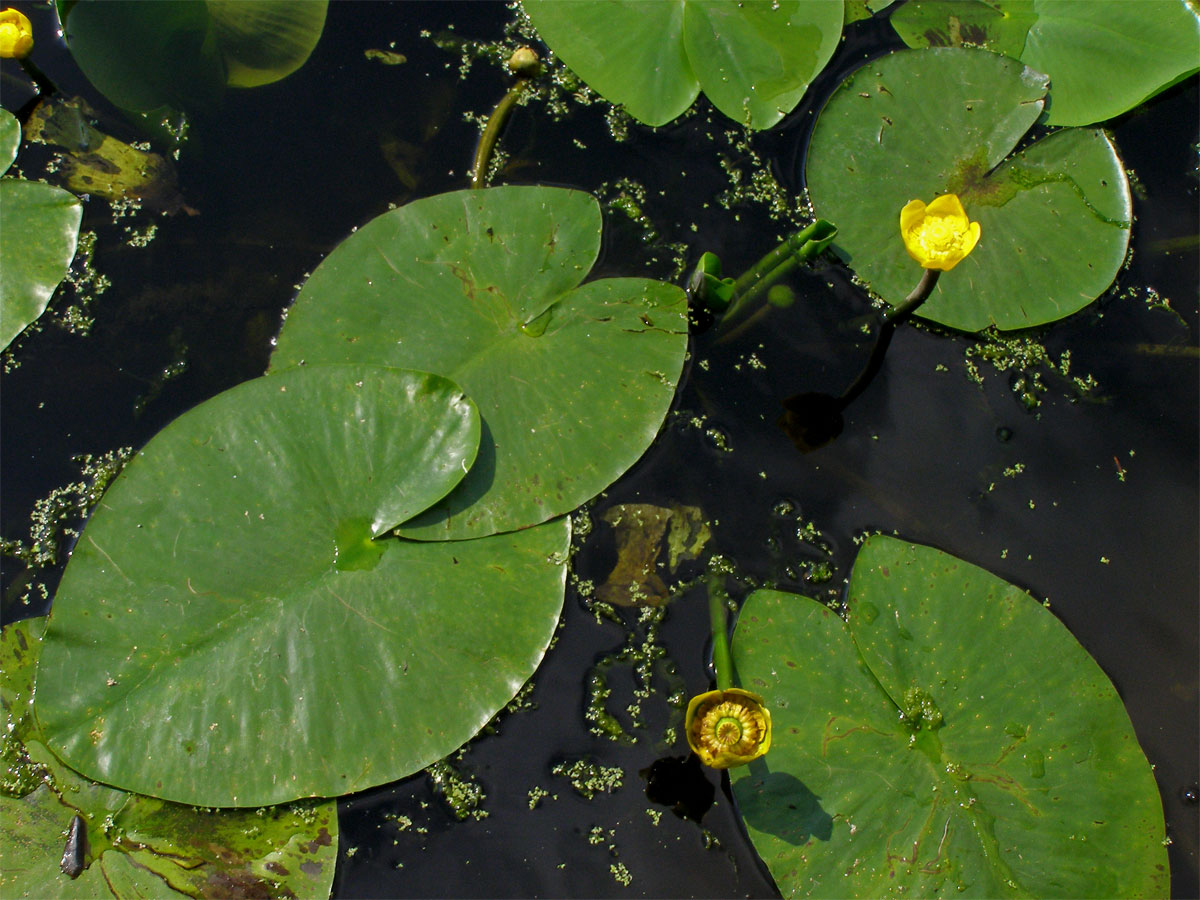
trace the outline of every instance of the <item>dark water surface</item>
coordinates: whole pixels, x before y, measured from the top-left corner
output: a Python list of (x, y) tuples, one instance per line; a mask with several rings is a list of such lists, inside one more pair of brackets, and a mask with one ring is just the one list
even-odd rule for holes
[[(827, 262), (792, 279), (799, 301), (728, 341), (698, 333), (675, 413), (641, 462), (589, 508), (594, 530), (573, 562), (579, 577), (602, 582), (614, 562), (611, 532), (599, 518), (613, 504), (635, 502), (697, 505), (714, 525), (714, 545), (748, 578), (823, 598), (842, 586), (861, 534), (879, 529), (956, 554), (1044, 598), (1116, 683), (1159, 782), (1168, 823), (1174, 897), (1197, 897), (1197, 782), (1200, 390), (1197, 345), (1197, 82), (1194, 78), (1109, 126), (1138, 183), (1132, 263), (1101, 301), (1035, 335), (1055, 360), (1069, 350), (1072, 374), (1094, 376), (1100, 386), (1086, 398), (1053, 373), (1037, 411), (1026, 410), (1004, 374), (981, 362), (982, 386), (968, 379), (965, 352), (977, 339), (908, 325), (899, 329), (880, 375), (848, 411), (839, 438), (803, 455), (777, 424), (784, 398), (811, 390), (837, 393), (853, 379), (868, 349), (854, 325), (871, 307), (843, 269)], [(5, 539), (24, 537), (35, 500), (79, 476), (71, 455), (138, 446), (189, 407), (264, 371), (278, 323), (298, 284), (348, 232), (397, 203), (464, 186), (478, 129), (462, 113), (486, 114), (506, 88), (495, 68), (481, 61), (460, 81), (458, 57), (419, 33), (424, 29), (488, 41), (500, 39), (511, 13), (501, 4), (333, 3), (325, 35), (307, 66), (280, 84), (228, 95), (219, 115), (196, 120), (179, 164), (182, 192), (200, 216), (164, 219), (148, 248), (123, 245), (123, 225), (154, 221), (146, 212), (115, 225), (104, 202), (88, 203), (83, 227), (99, 231), (95, 264), (114, 284), (94, 305), (95, 327), (86, 339), (49, 327), (21, 342), (0, 396), (4, 477), (0, 522)], [(475, 740), (455, 768), (482, 788), (484, 817), (457, 820), (425, 774), (341, 801), (342, 854), (334, 894), (343, 897), (775, 896), (774, 885), (742, 834), (728, 795), (713, 772), (691, 774), (716, 786), (716, 803), (697, 824), (647, 797), (641, 771), (687, 748), (657, 743), (672, 714), (664, 698), (675, 687), (659, 677), (633, 746), (591, 735), (584, 720), (588, 671), (643, 626), (596, 620), (570, 588), (558, 640), (534, 679), (530, 708), (502, 717), (496, 732)], [(624, 142), (613, 141), (600, 104), (557, 121), (537, 104), (518, 109), (502, 141), (511, 158), (501, 180), (574, 186), (612, 198), (605, 185), (627, 176), (648, 189), (643, 208), (658, 236), (609, 209), (604, 255), (594, 275), (673, 276), (672, 241), (721, 254), (728, 272), (741, 272), (790, 230), (750, 202), (725, 209), (715, 198), (731, 186), (720, 162), (752, 172), (744, 151), (722, 136), (728, 123), (701, 102), (699, 113), (656, 132), (635, 125)], [(899, 46), (885, 22), (853, 24), (837, 57), (786, 124), (750, 143), (792, 193), (802, 188), (803, 150), (815, 110), (861, 60)], [(707, 617), (702, 593), (694, 591), (671, 606), (658, 635), (689, 694), (706, 689)], [(622, 770), (622, 787), (585, 800), (552, 767), (582, 759)], [(61, 53), (42, 62), (66, 94), (81, 94), (121, 122)], [(46, 611), (14, 602), (7, 589), (23, 574), (19, 563), (4, 559), (5, 621)], [(632, 702), (633, 674), (613, 669), (611, 710)], [(392, 44), (408, 61), (389, 68), (364, 60), (363, 50)], [(802, 563), (829, 561), (834, 576), (827, 584), (807, 581)], [(24, 101), (6, 60), (2, 102), (12, 110)], [(380, 148), (411, 143), (402, 180)], [(814, 524), (829, 554), (796, 536), (805, 522)], [(1170, 310), (1146, 303), (1147, 287), (1171, 301)], [(183, 374), (163, 382), (162, 370), (183, 360)], [(24, 6), (38, 25), (50, 16), (45, 7)], [(550, 792), (532, 810), (530, 790)]]

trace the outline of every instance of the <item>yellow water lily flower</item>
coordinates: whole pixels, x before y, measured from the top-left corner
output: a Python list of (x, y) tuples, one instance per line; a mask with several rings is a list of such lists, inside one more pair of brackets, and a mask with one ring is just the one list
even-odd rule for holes
[(764, 755), (769, 750), (771, 741), (771, 718), (761, 696), (735, 687), (724, 690), (710, 691), (693, 697), (689, 703), (685, 720), (685, 728), (688, 744), (704, 764), (717, 769), (731, 768), (745, 764)]
[(951, 193), (939, 196), (927, 205), (919, 199), (911, 200), (901, 209), (900, 220), (901, 233), (908, 253), (926, 269), (949, 271), (972, 251), (980, 238), (980, 224), (969, 220), (957, 195)]
[(31, 22), (25, 15), (16, 9), (6, 8), (0, 12), (0, 58), (21, 59), (27, 56), (31, 52), (33, 45), (33, 34)]

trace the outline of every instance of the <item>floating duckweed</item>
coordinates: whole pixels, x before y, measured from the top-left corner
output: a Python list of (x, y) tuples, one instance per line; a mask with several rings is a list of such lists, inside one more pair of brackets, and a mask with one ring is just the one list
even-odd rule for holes
[(101, 498), (108, 485), (133, 454), (133, 447), (125, 447), (99, 455), (87, 454), (77, 455), (71, 458), (80, 468), (81, 479), (56, 489), (35, 503), (30, 519), (29, 543), (18, 540), (0, 539), (0, 553), (19, 559), (32, 569), (41, 569), (56, 565), (61, 542), (64, 537), (78, 537), (78, 531), (69, 525), (82, 519)]
[(385, 819), (393, 821), (396, 825), (397, 829), (402, 832), (407, 830), (412, 827), (413, 823), (410, 817), (398, 813), (384, 814)]
[(585, 538), (591, 531), (593, 526), (590, 515), (586, 507), (580, 509), (573, 514), (571, 518), (572, 532), (572, 537), (578, 540)]
[(990, 329), (979, 335), (979, 342), (968, 347), (965, 352), (965, 369), (969, 380), (981, 385), (984, 381), (976, 361), (980, 360), (990, 363), (997, 372), (1011, 372), (1010, 387), (1027, 410), (1034, 411), (1040, 406), (1043, 396), (1048, 389), (1043, 380), (1044, 372), (1056, 374), (1069, 381), (1080, 396), (1089, 395), (1099, 387), (1098, 383), (1091, 374), (1082, 377), (1070, 375), (1071, 356), (1066, 350), (1055, 363), (1045, 348), (1032, 337), (1002, 335)]
[(485, 797), (481, 786), (452, 767), (446, 759), (433, 764), (425, 769), (435, 789), (443, 798), (456, 818), (461, 821), (470, 818), (478, 820), (488, 817), (489, 813), (480, 807)]
[(809, 562), (805, 564), (806, 570), (806, 581), (813, 584), (822, 584), (830, 581), (833, 577), (833, 570), (831, 564), (825, 560), (818, 562)]
[(661, 819), (663, 813), (659, 810), (651, 808), (647, 808), (645, 811), (655, 826), (659, 826)]
[(598, 793), (611, 793), (622, 787), (624, 772), (620, 767), (607, 767), (585, 760), (579, 760), (569, 765), (560, 762), (552, 768), (552, 774), (568, 778), (574, 790), (582, 796), (590, 800)]
[(615, 880), (623, 886), (628, 887), (632, 881), (632, 877), (624, 863), (618, 861), (610, 864), (610, 870)]
[(620, 107), (610, 106), (605, 115), (610, 135), (615, 142), (622, 143), (628, 140), (629, 128), (633, 121), (632, 117)]
[[(718, 195), (717, 201), (726, 210), (737, 205), (756, 204), (764, 206), (771, 219), (797, 227), (807, 224), (805, 211), (806, 200), (793, 196), (775, 177), (769, 165), (752, 145), (752, 131), (746, 127), (740, 131), (731, 129), (723, 132), (726, 148), (721, 151), (720, 164), (730, 182), (730, 188)], [(747, 169), (751, 172), (748, 179), (745, 173)]]
[[(681, 682), (673, 664), (667, 657), (665, 649), (658, 642), (659, 629), (666, 613), (666, 605), (639, 607), (637, 625), (643, 631), (629, 630), (623, 647), (599, 660), (588, 675), (588, 699), (584, 717), (592, 734), (622, 743), (634, 744), (637, 740), (608, 709), (607, 702), (612, 692), (608, 682), (610, 671), (618, 666), (631, 668), (634, 684), (632, 692), (633, 700), (624, 709), (633, 729), (645, 728), (644, 703), (652, 697), (655, 675), (666, 681), (672, 697), (681, 693)], [(616, 616), (618, 622), (625, 621)]]
[(535, 689), (535, 682), (531, 680), (526, 682), (510, 702), (505, 706), (504, 711), (510, 714), (523, 711), (528, 711), (537, 709), (538, 704), (530, 699)]
[(94, 231), (84, 231), (79, 234), (76, 255), (62, 284), (57, 291), (58, 296), (72, 295), (73, 299), (60, 312), (52, 313), (51, 321), (71, 333), (83, 336), (89, 333), (94, 321), (90, 311), (94, 301), (111, 287), (111, 280), (94, 268), (93, 259), (97, 236)]
[(552, 796), (551, 792), (539, 786), (535, 786), (528, 791), (528, 804), (530, 811), (540, 805), (541, 801), (547, 797)]
[(16, 798), (23, 797), (35, 790), (43, 781), (45, 777), (44, 771), (28, 757), (23, 743), (7, 728), (0, 735), (0, 764), (3, 768), (0, 778), (0, 794)]

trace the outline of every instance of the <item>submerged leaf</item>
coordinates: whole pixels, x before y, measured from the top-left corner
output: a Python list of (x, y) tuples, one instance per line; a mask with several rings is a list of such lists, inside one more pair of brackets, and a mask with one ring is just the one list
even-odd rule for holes
[(182, 210), (195, 214), (185, 203), (178, 189), (176, 172), (170, 160), (156, 153), (136, 148), (98, 130), (89, 121), (93, 112), (81, 98), (62, 100), (52, 97), (41, 102), (31, 115), (26, 130), (26, 140), (51, 145), (63, 151), (58, 157), (57, 174), (72, 192), (100, 196), (110, 200), (133, 201), (150, 210), (172, 214)]
[(11, 774), (15, 757), (37, 776), (22, 787), (7, 781), (0, 802), (0, 892), (5, 897), (176, 897), (327, 896), (332, 883), (337, 852), (338, 827), (335, 803), (308, 803), (254, 810), (207, 810), (164, 802), (91, 783), (64, 766), (42, 744), (36, 723), (26, 714), (44, 619), (8, 624), (0, 634), (0, 661), (4, 675), (0, 693), (7, 716), (5, 762)]

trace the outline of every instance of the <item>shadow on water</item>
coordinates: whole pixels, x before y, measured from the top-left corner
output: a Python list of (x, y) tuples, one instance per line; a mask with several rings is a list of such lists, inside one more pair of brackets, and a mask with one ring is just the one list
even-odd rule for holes
[(768, 833), (794, 846), (802, 846), (814, 839), (827, 842), (832, 838), (833, 819), (820, 803), (820, 799), (801, 781), (793, 775), (781, 772), (771, 772), (764, 758), (750, 764), (751, 777), (734, 782), (733, 791), (740, 811), (748, 827), (760, 832)]

